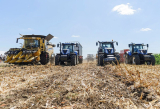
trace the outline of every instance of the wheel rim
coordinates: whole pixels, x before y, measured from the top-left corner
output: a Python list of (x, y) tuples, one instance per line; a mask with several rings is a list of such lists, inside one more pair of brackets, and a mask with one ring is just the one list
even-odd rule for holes
[(133, 57), (132, 60), (132, 64), (135, 64), (135, 57)]

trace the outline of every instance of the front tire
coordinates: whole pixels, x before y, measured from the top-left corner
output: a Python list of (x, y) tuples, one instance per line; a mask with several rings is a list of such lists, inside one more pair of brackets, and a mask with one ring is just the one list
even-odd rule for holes
[(103, 61), (104, 57), (103, 55), (100, 55), (100, 65), (103, 66), (104, 65)]
[(139, 65), (140, 63), (140, 59), (138, 55), (133, 55), (132, 60), (132, 64)]
[(155, 65), (155, 58), (152, 54), (151, 56), (151, 64), (154, 65)]
[(46, 65), (49, 61), (49, 54), (46, 52), (42, 53), (41, 52), (40, 58), (40, 62), (42, 65)]
[(56, 55), (55, 60), (55, 65), (59, 65), (59, 60), (60, 56), (58, 55)]
[(71, 65), (75, 66), (76, 64), (76, 59), (75, 55), (72, 55), (71, 58)]

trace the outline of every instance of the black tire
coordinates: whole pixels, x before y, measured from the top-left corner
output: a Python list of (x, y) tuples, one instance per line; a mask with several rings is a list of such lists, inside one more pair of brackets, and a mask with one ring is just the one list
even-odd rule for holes
[(40, 62), (42, 65), (46, 65), (49, 61), (49, 54), (46, 52), (42, 53), (41, 52), (40, 58)]
[(73, 55), (71, 57), (71, 65), (75, 66), (76, 64), (76, 57), (77, 56)]
[(59, 60), (60, 56), (58, 55), (56, 55), (55, 60), (55, 65), (59, 65)]
[(139, 65), (140, 63), (140, 57), (137, 55), (133, 55), (132, 58), (132, 64)]
[(151, 64), (154, 65), (155, 65), (155, 58), (152, 54), (151, 56)]
[(61, 61), (60, 64), (63, 65), (65, 64), (64, 61)]
[(82, 64), (83, 62), (83, 58), (79, 59), (79, 64)]
[(104, 57), (103, 55), (100, 55), (100, 65), (103, 66), (104, 65), (103, 61)]

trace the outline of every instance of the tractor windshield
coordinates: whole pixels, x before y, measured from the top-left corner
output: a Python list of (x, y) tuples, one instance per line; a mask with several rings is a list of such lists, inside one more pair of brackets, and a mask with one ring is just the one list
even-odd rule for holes
[(134, 52), (138, 52), (138, 50), (143, 49), (143, 45), (135, 45), (133, 46), (134, 48)]
[(31, 48), (31, 47), (35, 48), (39, 47), (39, 43), (40, 45), (39, 40), (33, 39), (26, 39), (24, 40), (25, 48)]
[(73, 45), (65, 44), (64, 44), (62, 49), (69, 49), (71, 53), (72, 51), (73, 53), (72, 46), (75, 47)]
[(102, 43), (102, 47), (105, 48), (113, 48), (113, 44), (111, 43)]

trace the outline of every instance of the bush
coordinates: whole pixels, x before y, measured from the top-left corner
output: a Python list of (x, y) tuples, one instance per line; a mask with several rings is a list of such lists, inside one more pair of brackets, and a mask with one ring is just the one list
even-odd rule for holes
[(155, 54), (154, 56), (156, 61), (155, 64), (160, 64), (160, 54)]

